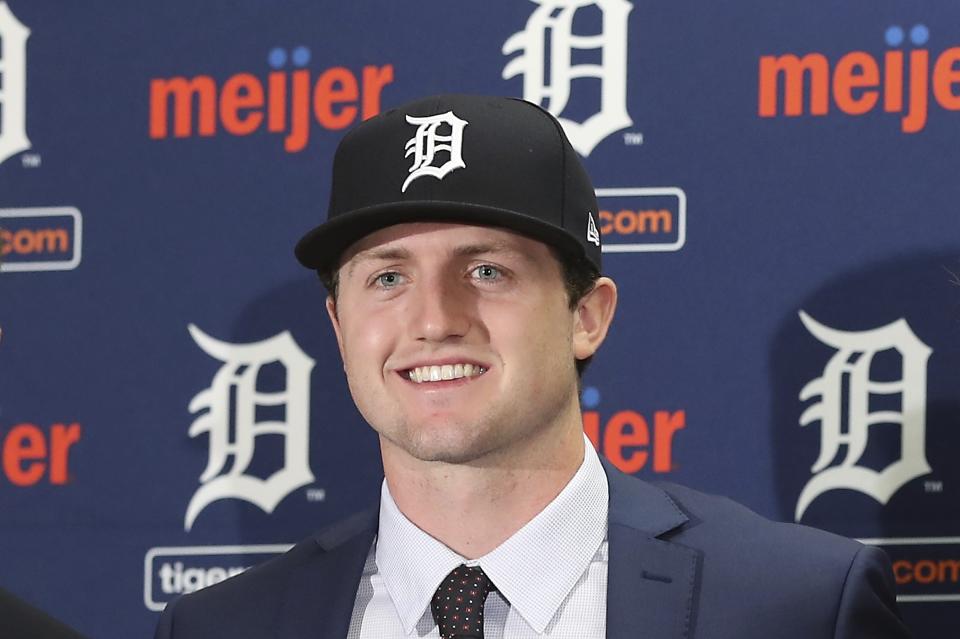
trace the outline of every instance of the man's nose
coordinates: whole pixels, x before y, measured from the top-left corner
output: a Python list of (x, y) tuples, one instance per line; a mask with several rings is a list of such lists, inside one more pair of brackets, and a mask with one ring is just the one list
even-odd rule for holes
[(415, 288), (416, 294), (411, 297), (412, 310), (411, 327), (417, 339), (433, 342), (440, 342), (464, 337), (470, 331), (472, 307), (473, 303), (464, 283), (457, 278), (445, 274), (422, 279)]

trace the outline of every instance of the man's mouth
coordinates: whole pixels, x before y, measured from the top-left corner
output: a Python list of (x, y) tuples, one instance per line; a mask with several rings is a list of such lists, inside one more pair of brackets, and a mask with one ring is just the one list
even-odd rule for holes
[(408, 370), (406, 374), (409, 380), (418, 384), (476, 377), (486, 372), (486, 369), (478, 365), (467, 363), (458, 363), (454, 364), (434, 365), (416, 367)]

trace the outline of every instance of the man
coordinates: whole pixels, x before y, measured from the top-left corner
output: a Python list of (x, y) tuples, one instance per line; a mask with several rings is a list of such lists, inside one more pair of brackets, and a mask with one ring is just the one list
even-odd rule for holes
[(183, 639), (222, 637), (565, 637), (746, 639), (891, 638), (908, 636), (896, 613), (889, 566), (881, 551), (812, 529), (769, 522), (734, 503), (677, 486), (655, 486), (622, 474), (600, 460), (583, 435), (578, 398), (579, 373), (605, 339), (617, 302), (616, 286), (599, 274), (601, 255), (593, 188), (557, 121), (539, 107), (519, 100), (473, 96), (438, 96), (413, 102), (365, 122), (344, 138), (335, 156), (329, 220), (303, 238), (296, 249), (301, 263), (319, 272), (330, 293), (327, 304), (352, 396), (365, 419), (379, 434), (385, 476), (379, 508), (321, 532), (275, 560), (170, 604), (161, 620), (156, 637)]

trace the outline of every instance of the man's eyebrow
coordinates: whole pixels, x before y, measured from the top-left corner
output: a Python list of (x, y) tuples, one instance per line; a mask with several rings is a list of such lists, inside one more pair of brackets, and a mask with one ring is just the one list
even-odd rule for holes
[(411, 253), (406, 248), (400, 247), (375, 247), (357, 253), (352, 259), (348, 274), (351, 275), (359, 263), (373, 261), (403, 260), (411, 258)]
[(508, 243), (504, 242), (483, 242), (459, 246), (454, 249), (454, 255), (461, 257), (470, 257), (483, 254), (502, 254), (506, 253), (518, 255), (523, 257), (524, 255), (522, 251)]

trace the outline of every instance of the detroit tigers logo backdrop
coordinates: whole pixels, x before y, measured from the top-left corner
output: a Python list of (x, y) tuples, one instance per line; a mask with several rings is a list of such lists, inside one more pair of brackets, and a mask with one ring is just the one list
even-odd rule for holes
[[(174, 597), (222, 581), (376, 499), (381, 478), (375, 437), (352, 406), (318, 280), (292, 259), (294, 241), (325, 216), (333, 149), (344, 132), (364, 119), (431, 92), (471, 92), (523, 96), (557, 115), (592, 176), (600, 202), (582, 233), (603, 248), (606, 272), (618, 281), (621, 304), (607, 343), (587, 373), (582, 394), (585, 433), (600, 452), (623, 471), (731, 496), (766, 516), (832, 530), (883, 547), (892, 558), (903, 613), (918, 637), (951, 636), (960, 605), (960, 474), (954, 459), (960, 443), (960, 112), (960, 9), (949, 3), (719, 3), (625, 0), (283, 2), (129, 2), (100, 7), (66, 1), (0, 0), (0, 584), (96, 638), (150, 636), (159, 610)], [(409, 142), (389, 151), (408, 162), (395, 188), (475, 169), (464, 129), (475, 126), (454, 113), (408, 116)]]

